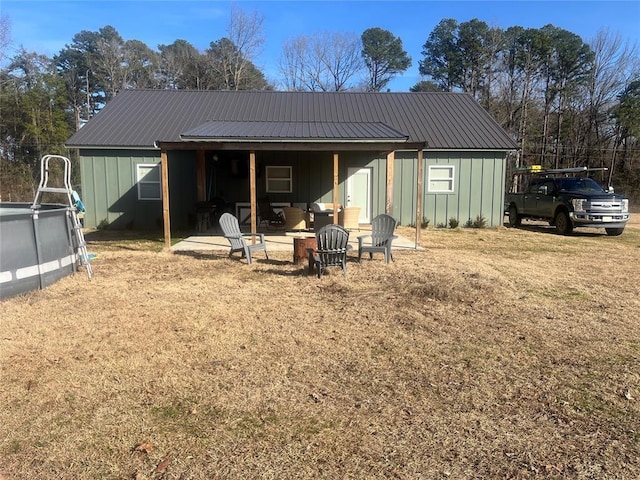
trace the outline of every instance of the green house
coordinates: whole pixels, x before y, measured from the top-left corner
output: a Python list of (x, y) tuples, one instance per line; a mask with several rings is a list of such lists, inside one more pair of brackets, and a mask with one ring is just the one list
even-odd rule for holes
[(198, 205), (220, 198), (235, 207), (237, 215), (249, 215), (256, 199), (267, 195), (274, 204), (308, 205), (317, 201), (361, 206), (360, 222), (366, 223), (379, 213), (390, 213), (402, 224), (414, 224), (427, 218), (431, 225), (445, 224), (454, 217), (462, 224), (481, 215), (491, 227), (503, 223), (504, 189), (507, 159), (518, 146), (470, 95), (455, 93), (401, 93), (149, 90), (125, 90), (67, 141), (67, 147), (80, 149), (82, 197), (87, 209), (85, 226), (144, 229), (153, 228), (178, 229), (195, 228)]

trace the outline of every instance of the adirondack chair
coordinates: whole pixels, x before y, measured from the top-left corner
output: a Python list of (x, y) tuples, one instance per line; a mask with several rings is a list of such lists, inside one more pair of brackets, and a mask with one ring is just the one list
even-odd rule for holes
[(398, 237), (393, 233), (397, 225), (397, 221), (389, 215), (385, 214), (380, 214), (372, 220), (372, 233), (369, 235), (358, 236), (358, 259), (360, 262), (362, 254), (368, 252), (371, 260), (375, 252), (383, 252), (386, 264), (393, 260), (392, 253), (392, 241)]
[(348, 244), (349, 232), (339, 225), (333, 224), (328, 224), (321, 228), (316, 234), (316, 238), (317, 248), (313, 249), (311, 248), (307, 249), (309, 260), (309, 274), (316, 268), (317, 276), (319, 279), (324, 270), (328, 267), (341, 267), (346, 278), (347, 274), (347, 253), (351, 246)]
[(284, 228), (285, 222), (285, 218), (283, 214), (274, 210), (268, 197), (265, 197), (258, 200), (257, 205), (259, 220), (259, 224), (265, 223), (267, 229), (271, 229)]
[(259, 250), (264, 250), (268, 261), (268, 255), (264, 235), (260, 233), (256, 234), (260, 241), (252, 245), (247, 237), (252, 235), (243, 235), (240, 229), (238, 219), (230, 213), (226, 212), (221, 215), (219, 223), (222, 229), (224, 237), (230, 242), (231, 248), (229, 255), (231, 257), (234, 252), (242, 252), (242, 257), (246, 257), (248, 264), (252, 264), (252, 253)]

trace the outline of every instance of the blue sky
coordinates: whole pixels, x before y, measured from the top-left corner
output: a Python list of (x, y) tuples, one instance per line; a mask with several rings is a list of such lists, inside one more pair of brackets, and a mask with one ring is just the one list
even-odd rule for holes
[[(263, 52), (255, 62), (273, 82), (278, 78), (277, 67), (284, 41), (292, 37), (320, 32), (351, 32), (359, 35), (368, 28), (381, 27), (401, 38), (405, 49), (413, 60), (412, 68), (391, 83), (390, 88), (395, 91), (405, 91), (420, 80), (418, 69), (422, 46), (435, 26), (444, 18), (455, 18), (459, 23), (477, 18), (493, 26), (504, 28), (515, 26), (538, 28), (551, 24), (578, 34), (587, 42), (600, 30), (605, 29), (640, 47), (640, 1), (423, 1), (391, 1), (387, 0), (349, 1), (286, 1), (270, 0), (254, 1), (236, 0), (235, 4), (246, 11), (258, 10), (264, 17), (264, 32), (266, 41)], [(206, 49), (210, 42), (225, 36), (232, 2), (217, 0), (144, 0), (138, 1), (108, 0), (0, 0), (0, 13), (10, 18), (12, 49), (23, 46), (28, 50), (52, 56), (71, 42), (74, 35), (83, 30), (95, 31), (107, 25), (113, 26), (125, 40), (138, 39), (157, 50), (157, 44), (168, 44), (178, 39), (187, 40), (200, 50)]]

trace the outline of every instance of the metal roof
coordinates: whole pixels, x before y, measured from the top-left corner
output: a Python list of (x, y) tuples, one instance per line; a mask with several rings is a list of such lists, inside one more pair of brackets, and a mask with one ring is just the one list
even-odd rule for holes
[(119, 94), (67, 141), (66, 146), (76, 148), (153, 148), (157, 142), (183, 142), (200, 136), (199, 140), (254, 141), (260, 137), (288, 141), (308, 141), (319, 140), (339, 142), (344, 139), (366, 142), (375, 139), (427, 143), (426, 149), (482, 150), (509, 150), (517, 148), (516, 144), (477, 102), (468, 94), (441, 92), (415, 93), (317, 92), (239, 91), (151, 90), (125, 90)]
[(282, 122), (250, 121), (246, 122), (234, 121), (211, 121), (185, 132), (180, 135), (182, 140), (221, 141), (249, 141), (308, 142), (383, 142), (406, 141), (408, 136), (380, 122)]

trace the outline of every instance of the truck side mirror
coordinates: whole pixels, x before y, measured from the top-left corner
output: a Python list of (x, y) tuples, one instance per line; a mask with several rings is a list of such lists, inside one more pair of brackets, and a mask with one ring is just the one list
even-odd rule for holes
[(548, 186), (546, 185), (542, 185), (544, 186), (539, 187), (538, 192), (539, 193), (543, 195), (548, 195)]
[(614, 193), (614, 189), (613, 186), (609, 186), (608, 188), (608, 192), (610, 193)]

